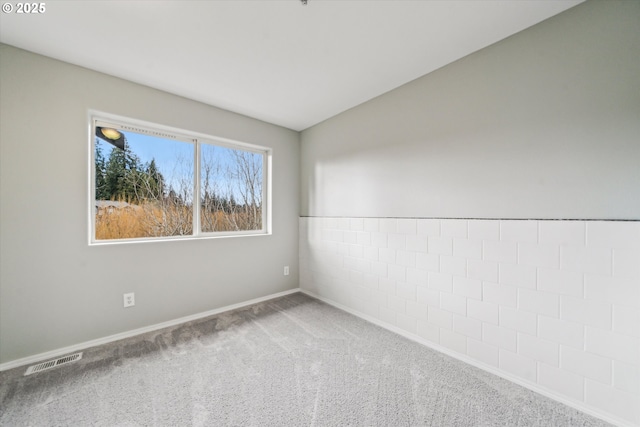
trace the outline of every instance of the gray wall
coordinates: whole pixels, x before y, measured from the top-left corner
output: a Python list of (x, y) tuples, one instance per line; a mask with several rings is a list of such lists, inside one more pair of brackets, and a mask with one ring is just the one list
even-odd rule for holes
[(389, 217), (640, 219), (640, 11), (639, 1), (589, 1), (535, 26), (302, 132), (301, 165), (301, 215), (306, 216)]
[[(0, 89), (1, 93), (0, 154), (0, 363), (279, 292), (297, 287), (299, 180), (299, 133), (68, 64), (3, 45), (0, 49)], [(88, 247), (88, 108), (273, 148), (273, 235), (231, 238), (98, 246)], [(124, 292), (136, 292), (136, 307), (123, 310), (121, 297)], [(291, 276), (283, 277), (283, 265), (291, 266)]]

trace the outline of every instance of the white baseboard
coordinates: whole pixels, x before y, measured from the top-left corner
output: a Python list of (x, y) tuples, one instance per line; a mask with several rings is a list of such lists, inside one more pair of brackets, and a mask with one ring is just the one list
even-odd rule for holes
[(428, 341), (421, 337), (403, 330), (391, 324), (382, 321), (371, 316), (350, 308), (326, 298), (320, 296), (308, 290), (300, 288), (300, 292), (349, 313), (406, 338), (463, 362), (483, 370), (529, 389), (544, 396), (607, 422), (620, 427), (636, 427), (628, 421), (619, 418), (611, 414), (604, 413), (595, 408), (586, 405), (582, 402), (560, 395), (553, 391), (517, 377), (471, 358), (467, 356), (453, 351), (438, 344)]
[(299, 292), (299, 288), (293, 289), (235, 304), (195, 314), (160, 323), (124, 332), (58, 349), (46, 352), (0, 364), (0, 371), (3, 371), (55, 358), (92, 347), (104, 344), (169, 327), (229, 311), (248, 306), (272, 299)]
[(407, 332), (395, 326), (360, 312), (301, 288), (296, 288), (286, 291), (219, 308), (132, 330), (46, 352), (0, 364), (0, 372), (58, 357), (81, 350), (169, 327), (259, 303), (265, 301), (299, 292), (305, 294), (411, 340), (432, 349), (529, 389), (535, 392), (607, 422), (622, 427), (634, 427), (634, 425), (613, 415), (602, 412), (579, 401), (574, 400), (558, 394), (553, 391), (522, 379), (439, 345)]

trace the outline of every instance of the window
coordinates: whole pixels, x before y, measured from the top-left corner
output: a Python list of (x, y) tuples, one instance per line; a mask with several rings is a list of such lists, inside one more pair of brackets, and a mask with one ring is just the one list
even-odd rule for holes
[(271, 153), (270, 149), (146, 123), (108, 116), (94, 116), (91, 120), (91, 243), (99, 243), (256, 234), (268, 234), (268, 169)]

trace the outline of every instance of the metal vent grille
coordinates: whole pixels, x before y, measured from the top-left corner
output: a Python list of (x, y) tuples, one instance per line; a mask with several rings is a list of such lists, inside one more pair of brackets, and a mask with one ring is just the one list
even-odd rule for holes
[(40, 363), (29, 367), (24, 375), (28, 375), (46, 370), (51, 369), (58, 366), (76, 361), (81, 359), (83, 352), (78, 353), (74, 354), (58, 358), (58, 359)]

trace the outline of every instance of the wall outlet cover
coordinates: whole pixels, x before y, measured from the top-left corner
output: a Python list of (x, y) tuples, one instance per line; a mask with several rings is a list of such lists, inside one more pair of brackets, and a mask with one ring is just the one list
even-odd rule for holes
[(135, 294), (133, 293), (126, 293), (124, 294), (123, 295), (123, 303), (125, 308), (135, 306)]

